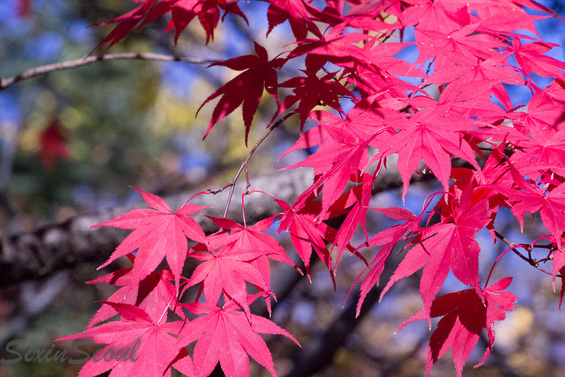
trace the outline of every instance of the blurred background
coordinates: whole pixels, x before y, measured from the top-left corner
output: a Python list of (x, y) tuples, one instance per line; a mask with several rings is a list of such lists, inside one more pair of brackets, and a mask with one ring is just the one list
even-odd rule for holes
[[(266, 98), (254, 120), (247, 148), (239, 109), (216, 126), (202, 143), (214, 104), (205, 105), (195, 119), (196, 112), (206, 98), (236, 73), (226, 68), (180, 62), (109, 61), (43, 75), (17, 83), (0, 92), (0, 231), (3, 237), (31, 233), (48, 226), (140, 201), (132, 186), (163, 196), (200, 191), (219, 188), (230, 182), (251, 148), (261, 136), (273, 113), (273, 104)], [(273, 313), (273, 319), (301, 341), (303, 350), (277, 338), (269, 339), (279, 376), (424, 376), (429, 332), (425, 323), (415, 323), (394, 334), (398, 326), (421, 307), (417, 278), (403, 280), (377, 305), (376, 296), (366, 301), (367, 312), (355, 322), (348, 305), (356, 306), (354, 294), (341, 309), (352, 283), (364, 266), (356, 258), (346, 258), (339, 264), (336, 293), (326, 269), (314, 264), (311, 283), (291, 271), (277, 270), (289, 283)], [(5, 79), (37, 66), (84, 58), (113, 27), (87, 27), (111, 19), (132, 9), (133, 1), (98, 0), (0, 0), (0, 77)], [(64, 350), (69, 344), (54, 344), (56, 338), (83, 331), (102, 301), (113, 292), (112, 287), (84, 284), (112, 270), (95, 271), (100, 263), (76, 263), (74, 268), (58, 271), (40, 279), (10, 282), (0, 286), (0, 358), (13, 359), (15, 354), (5, 354), (8, 343), (23, 354), (28, 350)], [(558, 294), (553, 292), (551, 278), (509, 253), (496, 268), (491, 282), (510, 274), (516, 277), (509, 289), (520, 297), (515, 310), (496, 327), (495, 350), (484, 367), (474, 370), (471, 362), (463, 374), (471, 376), (565, 376), (565, 315), (558, 310)], [(173, 33), (164, 33), (168, 20), (160, 19), (129, 35), (108, 52), (155, 52), (207, 60), (224, 59), (253, 52), (253, 39), (267, 48), (271, 56), (291, 40), (288, 25), (278, 26), (266, 41), (266, 4), (253, 1), (239, 5), (250, 21), (249, 27), (240, 19), (227, 16), (208, 47), (203, 29), (193, 21), (174, 46)], [(250, 178), (271, 174), (303, 157), (295, 153), (279, 161), (279, 157), (298, 137), (298, 124), (292, 118), (263, 143), (249, 164)], [(11, 365), (0, 362), (0, 376), (76, 376), (81, 366), (57, 362), (22, 362)], [(514, 242), (532, 242), (543, 229), (537, 218), (527, 218), (523, 234), (509, 211), (498, 216), (500, 231)], [(564, 46), (565, 24), (555, 18), (538, 22), (539, 32), (546, 40)], [(487, 231), (478, 240), (484, 251), (481, 268), (486, 276), (495, 259), (505, 248), (499, 241), (495, 246)], [(405, 206), (418, 214), (425, 198), (439, 187), (421, 182), (410, 189)], [(403, 206), (397, 189), (374, 196), (371, 206)], [(433, 369), (432, 376), (451, 376), (455, 373), (449, 352)], [(394, 224), (389, 218), (375, 214), (369, 220), (372, 234)], [(565, 12), (563, 1), (540, 1), (564, 16)], [(471, 361), (478, 364), (486, 347), (480, 342)], [(253, 363), (252, 376), (268, 375), (265, 370)], [(564, 61), (563, 48), (552, 49), (553, 57)], [(450, 291), (462, 288), (453, 277), (449, 279)], [(292, 247), (285, 235), (275, 234), (284, 245)], [(281, 81), (293, 74), (289, 71), (282, 73)]]

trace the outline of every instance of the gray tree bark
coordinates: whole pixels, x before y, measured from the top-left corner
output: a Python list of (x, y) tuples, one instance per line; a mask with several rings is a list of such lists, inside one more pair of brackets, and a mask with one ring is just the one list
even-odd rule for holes
[[(76, 217), (65, 222), (44, 227), (30, 233), (11, 235), (2, 235), (0, 243), (0, 287), (26, 280), (43, 278), (61, 270), (71, 268), (85, 262), (103, 263), (129, 231), (109, 227), (89, 228), (135, 208), (147, 208), (146, 204), (140, 199), (140, 203), (134, 206), (122, 207), (104, 211), (96, 215)], [(310, 171), (302, 169), (278, 173), (276, 176), (264, 177), (252, 180), (252, 190), (262, 190), (290, 203), (313, 183), (313, 177)], [(222, 216), (230, 190), (225, 190), (215, 195), (199, 195), (190, 203), (212, 207), (193, 216), (207, 232), (213, 232), (218, 228), (203, 215)], [(279, 212), (280, 208), (269, 196), (255, 193), (246, 199), (245, 209), (247, 222), (251, 224)], [(386, 190), (402, 187), (402, 183), (395, 167), (389, 167), (389, 171), (381, 172), (373, 188), (373, 194)], [(240, 200), (245, 184), (241, 181), (235, 190), (228, 215), (232, 219), (241, 219), (241, 211)], [(184, 193), (164, 198), (173, 211), (179, 208), (192, 194)], [(413, 177), (418, 181), (430, 179), (429, 175)]]
[[(83, 262), (103, 263), (117, 246), (130, 231), (107, 227), (90, 228), (90, 227), (136, 208), (148, 208), (140, 196), (140, 202), (130, 206), (103, 211), (93, 216), (84, 216), (72, 218), (65, 222), (40, 228), (30, 233), (10, 235), (2, 235), (0, 243), (0, 286), (32, 279), (41, 279), (63, 269), (71, 268)], [(252, 188), (268, 192), (287, 202), (291, 202), (312, 183), (312, 175), (302, 169), (280, 174), (274, 177), (264, 177), (254, 180)], [(199, 195), (190, 203), (211, 207), (195, 215), (194, 219), (209, 233), (218, 229), (205, 215), (222, 217), (229, 193), (229, 189), (214, 195)], [(246, 220), (251, 223), (275, 214), (280, 211), (280, 207), (269, 196), (256, 193), (246, 200)], [(245, 183), (240, 182), (235, 189), (228, 216), (233, 219), (241, 219), (240, 199)], [(174, 212), (194, 193), (184, 193), (164, 198)]]

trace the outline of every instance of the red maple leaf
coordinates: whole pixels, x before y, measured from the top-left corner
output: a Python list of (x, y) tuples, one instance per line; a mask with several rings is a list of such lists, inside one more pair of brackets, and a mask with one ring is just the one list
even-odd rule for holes
[(332, 28), (326, 36), (318, 36), (318, 39), (306, 39), (296, 42), (297, 46), (289, 55), (289, 59), (306, 54), (310, 54), (324, 56), (330, 61), (335, 63), (340, 62), (350, 62), (352, 58), (360, 62), (367, 61), (369, 51), (363, 49), (357, 46), (357, 42), (372, 40), (367, 34), (357, 33), (343, 33), (344, 29), (348, 26), (345, 22)]
[(268, 370), (273, 376), (277, 376), (275, 371), (271, 354), (265, 342), (259, 334), (273, 334), (284, 335), (299, 344), (294, 337), (271, 321), (256, 315), (251, 315), (250, 319), (241, 311), (236, 303), (231, 301), (222, 308), (208, 303), (200, 303), (182, 304), (186, 309), (199, 316), (190, 322), (181, 330), (175, 349), (197, 342), (194, 351), (194, 361), (199, 367), (196, 371), (196, 377), (208, 376), (218, 362), (226, 376), (243, 377), (249, 377), (249, 355)]
[(110, 43), (107, 48), (108, 49), (125, 37), (131, 31), (143, 25), (138, 26), (143, 18), (147, 15), (149, 8), (159, 0), (146, 0), (143, 4), (124, 14), (116, 18), (106, 22), (97, 24), (92, 26), (103, 26), (115, 23), (117, 23), (116, 27), (98, 44), (97, 48), (106, 43)]
[(437, 2), (425, 0), (412, 0), (411, 2), (414, 6), (408, 8), (403, 12), (402, 17), (403, 22), (410, 24), (417, 23), (416, 29), (440, 31), (448, 34), (450, 31), (459, 29), (468, 24), (470, 20), (470, 16), (466, 9), (458, 4), (450, 7), (448, 2)]
[(317, 35), (321, 35), (316, 25), (310, 16), (311, 11), (315, 8), (310, 4), (311, 0), (307, 1), (301, 0), (267, 0), (270, 4), (267, 13), (267, 17), (269, 25), (267, 32), (267, 35), (277, 26), (288, 20), (296, 40), (302, 40), (306, 38), (309, 31)]
[(386, 146), (374, 159), (382, 158), (394, 153), (398, 153), (398, 169), (402, 177), (403, 185), (403, 199), (405, 198), (411, 177), (423, 158), (427, 165), (446, 189), (448, 188), (448, 182), (451, 170), (451, 158), (452, 154), (465, 160), (472, 164), (475, 168), (480, 169), (477, 163), (472, 149), (464, 137), (463, 131), (479, 123), (471, 118), (460, 116), (443, 117), (444, 113), (438, 113), (431, 108), (417, 112), (394, 126), (401, 131), (389, 139)]
[(165, 256), (175, 279), (175, 284), (178, 290), (180, 276), (188, 251), (187, 238), (199, 242), (205, 242), (205, 235), (198, 223), (188, 216), (208, 207), (203, 207), (191, 204), (186, 204), (173, 213), (164, 200), (157, 196), (136, 188), (143, 197), (146, 202), (152, 209), (136, 209), (115, 218), (93, 226), (110, 226), (123, 229), (134, 229), (116, 249), (107, 261), (99, 269), (104, 267), (119, 257), (126, 255), (138, 249), (132, 273), (133, 281), (140, 281), (155, 270)]
[[(132, 268), (124, 268), (111, 273), (98, 279), (88, 282), (90, 284), (103, 282), (122, 287), (109, 297), (107, 301), (135, 305), (143, 310), (153, 317), (157, 316), (161, 313), (157, 313), (162, 307), (167, 305), (178, 314), (180, 307), (176, 306), (177, 300), (175, 288), (171, 282), (173, 278), (170, 270), (153, 271), (145, 278), (139, 282), (135, 282), (131, 274)], [(118, 314), (114, 308), (108, 304), (103, 304), (102, 306), (92, 318), (87, 328), (89, 328)]]
[(189, 376), (193, 376), (192, 367), (192, 362), (184, 350), (174, 348), (177, 342), (174, 336), (178, 335), (185, 321), (167, 322), (168, 305), (159, 305), (158, 316), (152, 316), (145, 311), (134, 305), (103, 301), (102, 303), (109, 305), (121, 316), (121, 320), (105, 323), (76, 334), (57, 339), (59, 341), (78, 339), (88, 339), (98, 344), (109, 344), (100, 351), (97, 351), (88, 362), (84, 365), (79, 374), (80, 377), (97, 376), (111, 369), (110, 377), (118, 376), (129, 377), (139, 376), (141, 370), (146, 375), (157, 376), (170, 375), (170, 365), (180, 352), (183, 357), (179, 362), (185, 364), (181, 367), (185, 373), (190, 372)]
[(352, 289), (368, 269), (369, 271), (361, 283), (361, 293), (357, 305), (356, 314), (359, 315), (362, 304), (368, 293), (374, 286), (378, 286), (381, 274), (384, 270), (386, 262), (391, 254), (393, 249), (406, 232), (415, 232), (419, 230), (418, 222), (422, 219), (422, 215), (416, 216), (410, 211), (402, 208), (394, 207), (388, 208), (372, 208), (392, 218), (398, 220), (404, 220), (404, 223), (386, 229), (372, 237), (366, 242), (366, 246), (372, 247), (384, 245), (366, 268), (357, 278), (353, 284)]
[[(473, 132), (473, 128), (481, 126), (481, 132), (485, 127), (489, 127), (493, 128), (491, 124), (499, 120), (503, 120), (509, 117), (508, 113), (495, 104), (491, 100), (491, 92), (497, 84), (489, 80), (484, 80), (480, 81), (473, 81), (473, 85), (469, 88), (469, 85), (457, 81), (449, 84), (442, 90), (438, 101), (427, 95), (420, 95), (405, 100), (414, 108), (426, 108), (430, 111), (456, 117), (463, 115), (482, 120), (474, 127), (470, 126), (466, 133)], [(486, 139), (492, 136), (488, 135), (482, 139)], [(480, 137), (480, 132), (476, 132), (477, 136)]]
[(305, 71), (306, 77), (295, 77), (280, 84), (279, 87), (293, 88), (294, 94), (286, 96), (282, 102), (277, 114), (282, 113), (293, 106), (294, 104), (299, 103), (297, 111), (300, 115), (301, 126), (302, 128), (311, 111), (315, 107), (319, 105), (328, 106), (343, 114), (339, 100), (342, 98), (354, 98), (352, 93), (336, 79), (336, 74), (330, 72), (320, 78), (315, 74), (318, 72), (318, 67), (312, 68), (312, 65), (308, 65)]
[(467, 59), (456, 64), (445, 65), (442, 70), (437, 71), (426, 80), (429, 83), (441, 84), (453, 82), (457, 80), (464, 84), (468, 84), (473, 82), (486, 80), (491, 81), (494, 85), (502, 82), (515, 85), (523, 85), (524, 81), (523, 77), (509, 66), (504, 65), (510, 55), (498, 54), (484, 60), (478, 58), (472, 59)]
[[(252, 226), (242, 225), (230, 219), (224, 218), (216, 218), (210, 217), (217, 225), (226, 230), (230, 231), (230, 235), (223, 239), (221, 243), (239, 251), (240, 255), (246, 252), (250, 253), (255, 257), (247, 262), (253, 265), (261, 275), (265, 283), (269, 286), (271, 279), (271, 273), (270, 260), (280, 261), (289, 264), (302, 274), (302, 272), (289, 257), (283, 248), (276, 239), (264, 232), (270, 228), (273, 222), (278, 215), (275, 215), (258, 222)], [(271, 303), (270, 298), (275, 296), (273, 292), (263, 290), (264, 296), (266, 300), (267, 309), (271, 312)], [(264, 288), (255, 286), (260, 290)], [(246, 304), (243, 300), (242, 304)]]
[(479, 366), (483, 364), (491, 352), (495, 337), (494, 326), (495, 321), (502, 321), (505, 317), (505, 311), (512, 311), (517, 297), (509, 292), (503, 292), (512, 281), (512, 277), (507, 277), (482, 290), (485, 300), (481, 298), (475, 289), (470, 289), (444, 295), (434, 300), (430, 308), (423, 308), (416, 314), (401, 325), (398, 330), (407, 324), (416, 320), (423, 320), (432, 317), (438, 317), (443, 316), (431, 337), (429, 346), (426, 375), (430, 375), (432, 365), (451, 348), (453, 348), (453, 358), (457, 374), (461, 377), (464, 364), (471, 354), (479, 339), (483, 328), (487, 330), (489, 345)]
[(512, 157), (511, 160), (514, 165), (522, 174), (526, 175), (535, 176), (535, 172), (548, 168), (561, 174), (565, 173), (565, 130), (556, 132), (552, 129), (546, 129), (542, 132), (531, 132), (531, 138), (524, 137), (516, 144), (518, 148)]
[(329, 270), (332, 271), (333, 265), (330, 253), (325, 242), (332, 237), (329, 233), (336, 231), (320, 220), (321, 202), (317, 201), (310, 201), (303, 206), (300, 210), (290, 206), (282, 200), (276, 199), (276, 202), (280, 205), (284, 212), (281, 218), (278, 232), (290, 230), (290, 237), (292, 243), (305, 266), (306, 272), (309, 278), (310, 266), (310, 260), (313, 248)]
[(561, 235), (565, 230), (565, 183), (555, 187), (548, 187), (548, 184), (543, 184), (536, 186), (527, 181), (514, 167), (511, 167), (512, 178), (517, 188), (509, 189), (504, 189), (502, 192), (508, 197), (512, 212), (519, 222), (522, 230), (523, 228), (523, 220), (525, 213), (529, 213), (533, 214), (539, 211), (544, 225), (555, 237), (560, 247)]
[[(371, 191), (373, 184), (373, 180), (370, 174), (365, 173), (359, 176), (359, 184), (349, 190), (330, 207), (330, 213), (335, 208), (338, 215), (342, 212), (346, 212), (346, 217), (338, 228), (334, 239), (328, 240), (332, 242), (333, 246), (337, 248), (338, 252), (335, 258), (335, 264), (334, 269), (337, 269), (337, 265), (341, 257), (343, 251), (347, 248), (354, 233), (360, 224), (363, 229), (367, 240), (367, 231), (364, 219), (367, 213), (369, 203), (372, 196)], [(329, 214), (330, 218), (336, 217)]]
[(315, 111), (310, 114), (312, 118), (317, 121), (319, 125), (302, 134), (295, 144), (282, 154), (284, 155), (297, 149), (306, 148), (319, 144), (318, 149), (304, 160), (286, 169), (291, 169), (299, 167), (314, 167), (315, 183), (307, 189), (295, 200), (295, 204), (300, 203), (314, 193), (321, 185), (323, 210), (321, 213), (322, 217), (332, 204), (336, 202), (349, 182), (361, 182), (360, 174), (368, 166), (368, 146), (380, 146), (383, 141), (390, 137), (385, 136), (390, 129), (376, 113), (359, 106), (352, 109), (344, 119), (328, 112), (322, 111)]
[(518, 64), (525, 75), (529, 78), (532, 71), (533, 72), (541, 76), (552, 77), (559, 77), (565, 67), (565, 63), (559, 61), (543, 54), (555, 47), (559, 47), (560, 46), (545, 42), (537, 42), (525, 44), (522, 44), (519, 38), (513, 38), (512, 51), (516, 58)]
[(64, 130), (58, 119), (54, 119), (49, 124), (41, 133), (39, 142), (40, 146), (40, 158), (43, 165), (50, 173), (55, 169), (58, 158), (59, 159), (70, 159), (71, 157), (66, 143), (66, 139), (63, 132)]
[[(182, 31), (186, 28), (193, 18), (197, 16), (206, 34), (206, 45), (214, 38), (214, 31), (217, 26), (220, 19), (220, 9), (224, 11), (222, 21), (229, 12), (240, 17), (248, 23), (246, 16), (241, 11), (237, 4), (238, 0), (165, 0), (155, 8), (162, 7), (171, 12), (172, 16), (171, 20), (166, 30), (167, 31), (175, 28), (175, 44), (177, 41)], [(157, 18), (150, 11), (148, 18)]]
[[(439, 292), (451, 269), (458, 280), (467, 285), (475, 288), (480, 296), (479, 275), (479, 258), (480, 248), (475, 239), (475, 233), (490, 221), (486, 199), (474, 202), (463, 196), (458, 207), (450, 218), (444, 220), (443, 222), (424, 229), (420, 233), (411, 243), (415, 244), (407, 253), (382, 292), (381, 297), (399, 280), (411, 275), (421, 268), (424, 267), (420, 283), (420, 293), (424, 302), (424, 309), (429, 310), (435, 297)], [(473, 193), (473, 188), (470, 184), (463, 194), (470, 197)], [(447, 206), (454, 208), (458, 205), (450, 201)], [(431, 326), (431, 320), (428, 316), (428, 321)]]
[(303, 161), (290, 168), (303, 166), (314, 167), (317, 176), (314, 184), (310, 189), (305, 191), (302, 195), (309, 196), (312, 191), (322, 184), (323, 202), (323, 213), (340, 197), (350, 180), (351, 176), (358, 177), (360, 168), (366, 165), (368, 158), (367, 143), (360, 142), (354, 135), (343, 133), (344, 138), (340, 140), (329, 138), (322, 143), (315, 154), (311, 155)]
[(449, 34), (444, 33), (436, 30), (427, 30), (419, 28), (416, 32), (416, 42), (420, 53), (415, 64), (420, 64), (430, 59), (434, 58), (434, 71), (441, 71), (446, 68), (446, 64), (463, 63), (470, 59), (473, 61), (477, 58), (486, 59), (498, 53), (494, 48), (501, 48), (505, 45), (496, 37), (484, 34), (474, 33), (479, 24), (475, 23), (464, 27), (460, 29), (450, 30)]
[(198, 111), (206, 104), (217, 97), (222, 96), (214, 109), (208, 128), (204, 137), (206, 137), (212, 128), (216, 123), (235, 110), (238, 106), (242, 105), (244, 125), (245, 125), (245, 141), (247, 145), (248, 136), (252, 121), (257, 109), (263, 93), (264, 88), (278, 102), (277, 90), (278, 86), (276, 69), (280, 68), (284, 61), (279, 58), (268, 60), (267, 50), (255, 42), (255, 51), (257, 55), (248, 55), (242, 56), (225, 61), (211, 64), (211, 66), (219, 65), (227, 67), (234, 70), (245, 71), (234, 78), (227, 83), (208, 97), (200, 107)]
[[(215, 223), (223, 229), (231, 231), (229, 235), (226, 239), (225, 244), (228, 244), (235, 249), (259, 252), (264, 253), (267, 258), (279, 261), (284, 262), (294, 267), (297, 267), (288, 256), (284, 249), (275, 238), (264, 232), (270, 228), (278, 214), (261, 220), (252, 226), (242, 225), (228, 218), (217, 218), (206, 216), (212, 219)], [(265, 281), (270, 281), (267, 275)]]
[(515, 120), (516, 128), (526, 135), (530, 135), (536, 142), (543, 143), (554, 137), (554, 134), (560, 130), (560, 124), (563, 120), (563, 103), (552, 99), (545, 90), (534, 93), (529, 103), (526, 112), (516, 113), (517, 119)]
[(268, 264), (264, 266), (253, 262), (270, 254), (271, 250), (239, 249), (233, 242), (223, 246), (218, 250), (210, 249), (203, 251), (198, 247), (191, 251), (190, 256), (203, 262), (197, 266), (187, 284), (187, 288), (199, 283), (203, 283), (203, 290), (207, 302), (215, 305), (218, 301), (222, 292), (239, 305), (250, 315), (247, 297), (246, 281), (251, 283), (264, 292), (270, 292), (270, 278), (270, 273), (261, 270), (261, 266), (269, 268)]
[(540, 16), (528, 15), (522, 7), (510, 1), (500, 7), (498, 12), (495, 11), (496, 7), (491, 7), (486, 11), (490, 14), (484, 14), (483, 20), (477, 31), (487, 34), (497, 34), (501, 36), (509, 36), (521, 38), (526, 37), (523, 35), (513, 33), (511, 32), (521, 30), (521, 29), (529, 31), (541, 39), (534, 24), (535, 21), (550, 17), (546, 15)]
[(117, 23), (117, 25), (100, 43), (97, 48), (105, 43), (109, 43), (108, 49), (121, 40), (130, 32), (141, 27), (154, 20), (168, 13), (173, 15), (166, 31), (176, 28), (175, 37), (175, 44), (180, 34), (197, 15), (206, 35), (206, 43), (213, 39), (214, 31), (218, 24), (220, 17), (220, 9), (224, 11), (224, 18), (227, 13), (232, 13), (241, 17), (247, 22), (247, 19), (237, 5), (237, 0), (134, 0), (142, 4), (136, 8), (127, 13), (109, 21), (95, 25), (93, 26), (102, 26)]

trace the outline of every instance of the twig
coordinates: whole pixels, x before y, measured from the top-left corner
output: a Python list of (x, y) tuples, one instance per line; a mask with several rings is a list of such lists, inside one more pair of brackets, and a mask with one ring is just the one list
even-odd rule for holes
[(248, 163), (251, 158), (257, 149), (271, 133), (272, 131), (285, 121), (289, 117), (294, 114), (294, 112), (290, 112), (283, 117), (270, 127), (269, 127), (267, 131), (257, 142), (250, 151), (246, 158), (241, 165), (239, 169), (231, 182), (219, 189), (214, 191), (210, 191), (210, 193), (215, 194), (223, 191), (229, 187), (230, 189), (226, 205), (224, 212), (224, 217), (226, 217), (229, 209), (235, 188), (236, 183), (243, 170), (245, 170), (246, 178), (246, 186), (245, 193), (249, 189), (250, 183), (248, 173)]
[(194, 64), (204, 64), (218, 62), (215, 60), (206, 60), (184, 57), (152, 53), (134, 53), (129, 52), (123, 53), (106, 54), (98, 56), (89, 56), (83, 59), (79, 59), (63, 62), (50, 64), (33, 68), (11, 77), (4, 79), (0, 78), (0, 91), (1, 91), (14, 84), (27, 79), (40, 75), (56, 71), (75, 68), (90, 64), (95, 62), (117, 60), (140, 60), (147, 61), (170, 62), (184, 62)]
[[(525, 244), (517, 243), (511, 241), (497, 231), (495, 231), (495, 234), (498, 238), (509, 246), (515, 254), (532, 266), (542, 272), (553, 277), (553, 273), (539, 266), (540, 263), (544, 263), (552, 259), (549, 256), (545, 258), (539, 259), (533, 259), (531, 252), (534, 247), (547, 248), (552, 245), (543, 245), (537, 246)], [(516, 250), (517, 247), (521, 247), (529, 253), (527, 257)], [(556, 274), (556, 277), (562, 278), (563, 276), (559, 274)]]

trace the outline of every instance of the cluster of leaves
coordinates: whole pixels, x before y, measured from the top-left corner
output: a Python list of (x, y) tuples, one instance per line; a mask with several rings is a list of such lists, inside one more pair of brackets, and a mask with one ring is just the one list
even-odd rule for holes
[[(104, 265), (126, 255), (134, 265), (96, 280), (121, 287), (101, 307), (86, 331), (62, 339), (91, 339), (108, 347), (108, 351), (130, 347), (141, 338), (141, 357), (134, 363), (117, 362), (115, 358), (86, 364), (79, 375), (90, 376), (112, 369), (111, 375), (170, 375), (172, 367), (189, 376), (208, 376), (218, 361), (227, 376), (249, 375), (249, 355), (276, 376), (270, 352), (260, 334), (280, 334), (295, 339), (272, 322), (250, 313), (249, 304), (260, 298), (270, 304), (270, 259), (294, 265), (274, 238), (265, 232), (278, 218), (278, 232), (287, 231), (308, 275), (313, 250), (333, 275), (344, 250), (360, 257), (365, 247), (377, 251), (357, 280), (362, 282), (358, 311), (369, 290), (378, 282), (396, 244), (405, 243), (401, 260), (382, 295), (400, 280), (422, 269), (420, 286), (423, 308), (406, 322), (441, 318), (430, 340), (427, 370), (451, 347), (458, 376), (485, 328), (489, 342), (482, 364), (491, 352), (495, 336), (493, 325), (511, 311), (518, 296), (506, 291), (513, 277), (507, 277), (489, 286), (479, 275), (480, 248), (475, 239), (478, 231), (488, 228), (494, 241), (507, 242), (513, 251), (543, 249), (546, 255), (542, 260), (527, 259), (538, 268), (540, 261), (552, 261), (553, 280), (562, 279), (561, 302), (565, 272), (565, 116), (565, 64), (544, 54), (556, 46), (541, 39), (533, 23), (556, 14), (531, 0), (390, 0), (370, 1), (328, 0), (317, 6), (305, 0), (268, 0), (268, 32), (288, 20), (296, 42), (271, 60), (265, 48), (255, 42), (255, 53), (214, 64), (242, 72), (210, 96), (204, 104), (219, 97), (207, 131), (241, 105), (246, 138), (264, 91), (279, 105), (268, 127), (275, 127), (290, 115), (298, 116), (302, 126), (299, 139), (284, 154), (303, 149), (316, 151), (291, 168), (312, 167), (315, 175), (312, 185), (290, 204), (275, 198), (282, 212), (249, 227), (225, 218), (212, 218), (221, 229), (208, 237), (190, 216), (203, 209), (189, 203), (173, 213), (161, 198), (139, 190), (151, 209), (138, 209), (98, 225), (134, 229)], [(235, 0), (136, 0), (140, 5), (132, 11), (104, 24), (118, 24), (102, 43), (115, 44), (133, 30), (171, 12), (170, 29), (175, 29), (175, 38), (197, 17), (210, 41), (221, 16), (231, 13), (247, 20)], [(405, 198), (413, 175), (429, 171), (442, 184), (438, 203), (428, 212), (431, 200), (426, 201), (419, 216), (404, 208), (369, 208), (373, 183), (396, 154)], [(548, 232), (530, 245), (513, 244), (496, 231), (494, 223), (500, 207), (508, 207), (522, 226), (525, 213), (539, 214)], [(365, 226), (368, 210), (377, 211), (401, 223), (374, 235), (369, 235)], [(438, 296), (449, 272), (470, 289)], [(279, 72), (292, 61), (303, 62), (304, 68), (297, 76), (282, 82)], [(509, 90), (522, 86), (532, 94), (528, 103), (514, 103)], [(181, 275), (187, 258), (199, 262), (191, 277)], [(354, 245), (351, 238), (360, 225), (366, 241)], [(413, 63), (400, 58), (405, 49), (418, 52)], [(542, 88), (533, 79), (539, 76), (554, 78), (550, 85)], [(164, 256), (169, 267), (156, 271)], [(303, 126), (309, 118), (316, 124), (305, 131)], [(434, 213), (435, 222), (424, 221), (427, 213)], [(119, 313), (121, 319), (100, 324)], [(190, 296), (190, 287), (198, 287), (198, 294)], [(328, 225), (340, 218), (339, 227)]]

